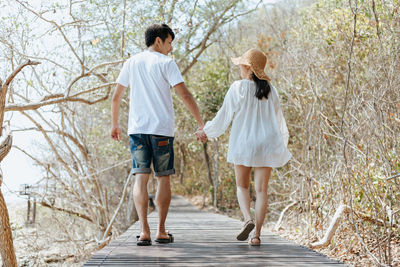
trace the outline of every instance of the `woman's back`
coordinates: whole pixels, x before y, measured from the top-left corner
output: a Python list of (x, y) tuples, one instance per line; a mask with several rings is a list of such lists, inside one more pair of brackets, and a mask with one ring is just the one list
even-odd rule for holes
[(243, 79), (233, 83), (226, 96), (223, 105), (213, 121), (207, 123), (204, 129), (208, 137), (216, 137), (223, 133), (229, 125), (233, 118), (233, 121), (229, 144), (228, 156), (227, 160), (232, 163), (241, 165), (257, 167), (261, 166), (278, 167), (282, 166), (290, 159), (291, 155), (286, 147), (288, 134), (285, 121), (281, 114), (279, 100), (276, 90), (272, 86), (268, 98), (259, 99), (255, 97), (256, 85), (253, 81)]

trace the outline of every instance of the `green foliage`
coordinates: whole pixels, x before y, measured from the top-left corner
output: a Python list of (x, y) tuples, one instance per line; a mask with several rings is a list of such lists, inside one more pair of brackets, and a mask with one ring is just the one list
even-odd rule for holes
[(198, 97), (204, 116), (203, 114), (205, 120), (211, 120), (215, 115), (218, 111), (222, 104), (224, 100), (225, 95), (229, 88), (229, 72), (228, 67), (222, 58), (221, 58), (206, 62), (200, 62), (202, 68), (198, 70), (201, 74), (200, 77), (200, 81), (194, 86), (196, 91), (197, 99)]

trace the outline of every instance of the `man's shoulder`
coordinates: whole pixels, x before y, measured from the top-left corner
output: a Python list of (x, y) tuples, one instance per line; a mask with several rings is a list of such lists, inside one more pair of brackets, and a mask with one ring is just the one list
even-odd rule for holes
[(140, 52), (134, 55), (127, 60), (138, 61), (144, 61), (148, 63), (155, 63), (168, 64), (174, 62), (175, 62), (173, 58), (163, 54), (156, 52), (152, 52), (145, 50), (147, 51)]
[(145, 51), (141, 51), (143, 52), (139, 52), (131, 56), (128, 60), (130, 61), (134, 61), (140, 59), (145, 58), (149, 56), (147, 52)]
[(167, 64), (175, 61), (174, 60), (172, 57), (156, 52), (158, 53), (153, 53), (157, 58), (159, 61), (159, 62)]

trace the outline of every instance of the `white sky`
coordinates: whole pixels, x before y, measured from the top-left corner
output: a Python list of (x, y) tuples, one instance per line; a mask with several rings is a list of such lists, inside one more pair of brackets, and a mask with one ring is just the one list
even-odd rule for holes
[[(7, 203), (13, 202), (24, 201), (24, 200), (9, 191), (18, 191), (22, 183), (33, 184), (42, 178), (42, 176), (39, 168), (33, 165), (33, 161), (21, 151), (13, 147), (1, 163), (1, 168), (3, 175), (3, 184), (1, 188)], [(40, 133), (32, 131), (26, 132), (13, 132), (13, 146), (18, 146), (25, 150), (29, 151), (34, 148), (33, 143), (42, 141)], [(12, 127), (17, 125), (20, 127), (27, 123), (23, 117), (16, 112), (14, 112), (11, 122)], [(10, 112), (7, 112), (5, 118), (10, 118)]]

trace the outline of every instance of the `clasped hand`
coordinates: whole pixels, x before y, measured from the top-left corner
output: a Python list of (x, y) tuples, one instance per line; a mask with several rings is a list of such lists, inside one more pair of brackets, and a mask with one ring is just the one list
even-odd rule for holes
[(207, 136), (202, 128), (198, 128), (196, 132), (195, 133), (197, 140), (199, 140), (203, 143), (205, 143), (207, 140)]

